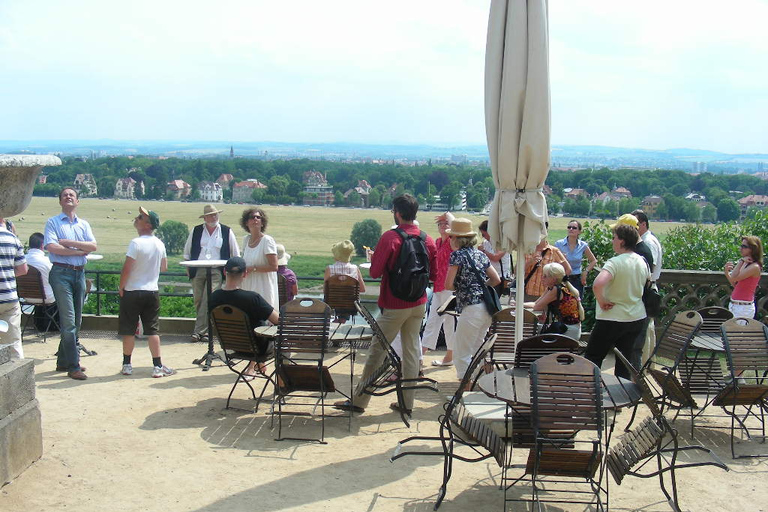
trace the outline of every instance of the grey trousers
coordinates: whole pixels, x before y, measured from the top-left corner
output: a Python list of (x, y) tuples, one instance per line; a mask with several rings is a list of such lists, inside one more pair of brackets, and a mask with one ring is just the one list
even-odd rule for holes
[[(200, 335), (208, 335), (208, 307), (206, 277), (206, 269), (200, 267), (191, 282), (196, 313), (196, 320), (193, 333)], [(211, 273), (211, 291), (215, 291), (221, 287), (222, 277), (219, 269), (213, 269)]]
[[(420, 352), (419, 345), (419, 336), (421, 323), (426, 311), (425, 303), (412, 308), (402, 309), (383, 309), (377, 320), (388, 343), (391, 343), (399, 332), (401, 338), (403, 353), (402, 360), (403, 379), (414, 379), (418, 377)], [(386, 356), (385, 350), (378, 343), (373, 342), (370, 346), (367, 358), (360, 381), (365, 381), (383, 362)], [(365, 394), (358, 396), (356, 392), (353, 397), (354, 405), (365, 408), (371, 399), (371, 395)], [(414, 390), (403, 392), (404, 404), (407, 409), (412, 409), (414, 401)]]

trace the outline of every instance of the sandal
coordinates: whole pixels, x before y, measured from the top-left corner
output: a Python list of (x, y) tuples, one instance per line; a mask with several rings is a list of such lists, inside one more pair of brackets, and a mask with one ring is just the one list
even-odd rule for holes
[(336, 402), (333, 405), (334, 408), (346, 411), (349, 411), (357, 413), (363, 413), (365, 409), (362, 407), (354, 405), (350, 400), (346, 400), (342, 401)]
[(444, 362), (444, 361), (437, 360), (433, 360), (431, 363), (432, 366), (437, 367), (449, 367), (454, 365), (453, 361)]

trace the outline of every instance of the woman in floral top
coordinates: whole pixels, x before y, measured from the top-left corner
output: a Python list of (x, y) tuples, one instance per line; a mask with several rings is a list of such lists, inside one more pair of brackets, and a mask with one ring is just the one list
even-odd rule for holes
[(491, 323), (491, 318), (483, 301), (483, 286), (484, 278), (489, 278), (484, 282), (489, 286), (494, 287), (500, 283), (500, 279), (487, 256), (476, 249), (477, 237), (470, 219), (456, 218), (451, 224), (448, 234), (454, 251), (451, 255), (444, 288), (456, 291), (456, 311), (460, 314), (455, 332), (454, 347), (454, 361), (458, 378), (462, 379), (474, 354), (481, 344)]

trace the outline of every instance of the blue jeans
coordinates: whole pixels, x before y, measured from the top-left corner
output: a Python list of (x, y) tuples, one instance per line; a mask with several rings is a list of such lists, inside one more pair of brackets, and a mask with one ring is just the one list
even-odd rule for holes
[(67, 368), (70, 373), (80, 369), (77, 341), (79, 336), (86, 285), (84, 271), (53, 265), (49, 275), (49, 281), (58, 305), (59, 311), (61, 340), (58, 351), (57, 367)]

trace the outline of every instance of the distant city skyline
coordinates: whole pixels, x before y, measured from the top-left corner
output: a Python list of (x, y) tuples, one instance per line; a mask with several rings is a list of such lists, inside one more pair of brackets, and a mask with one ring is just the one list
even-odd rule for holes
[[(0, 81), (0, 96), (5, 98), (0, 140), (168, 140), (326, 142), (382, 144), (485, 145), (483, 75), (489, 0), (393, 0), (383, 5), (349, 0), (280, 2), (233, 0), (216, 5), (202, 1), (138, 0), (123, 6), (94, 0), (6, 0), (0, 4), (0, 51), (5, 79)], [(640, 4), (600, 0), (549, 0), (552, 145), (591, 145), (653, 149), (686, 148), (735, 153), (768, 153), (764, 127), (768, 118), (768, 66), (768, 38), (764, 38), (764, 23), (768, 16), (768, 0), (742, 0), (728, 7), (713, 1), (651, 1)]]

